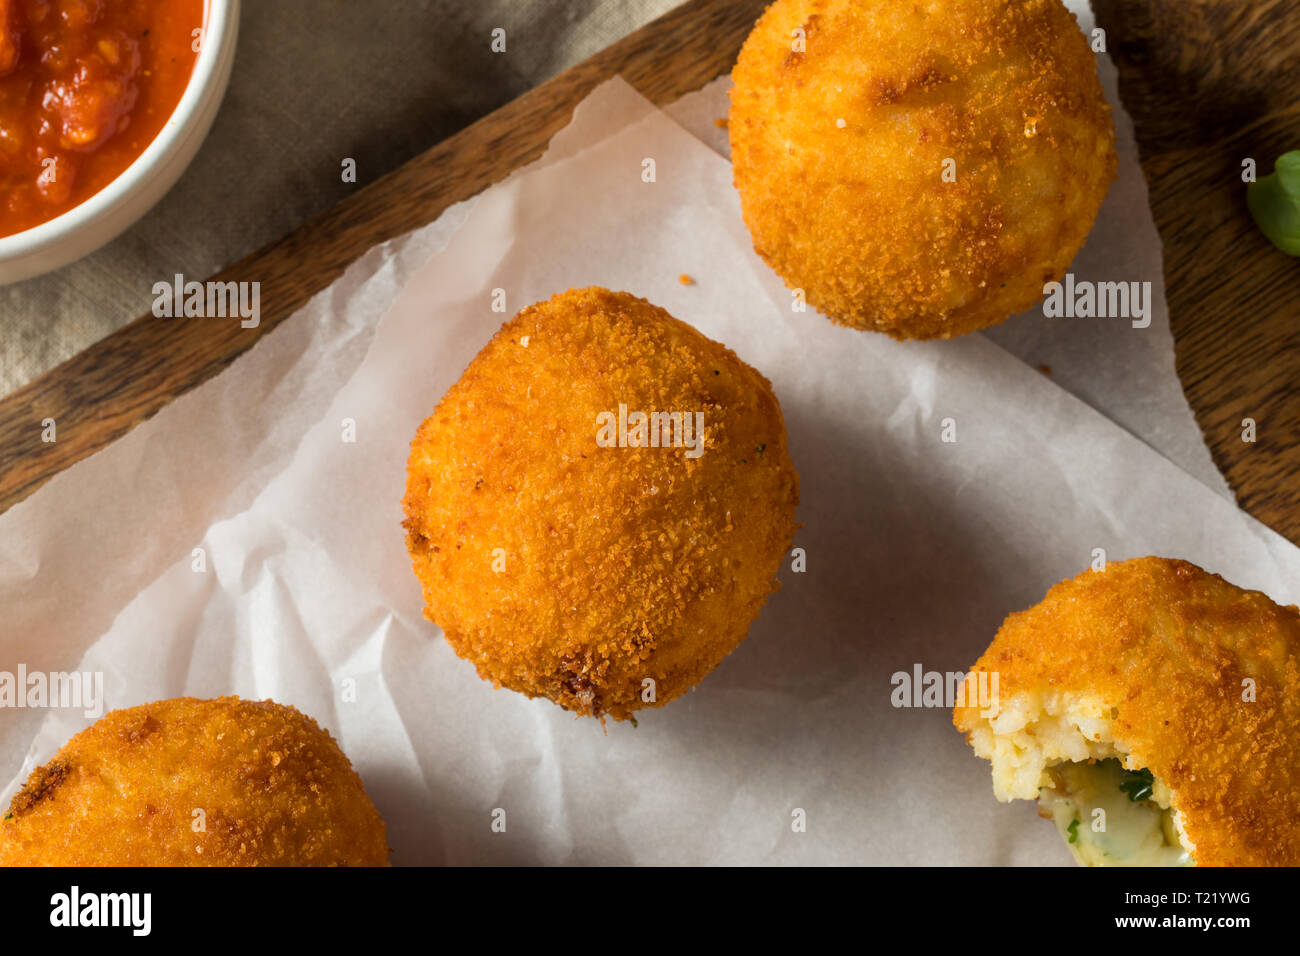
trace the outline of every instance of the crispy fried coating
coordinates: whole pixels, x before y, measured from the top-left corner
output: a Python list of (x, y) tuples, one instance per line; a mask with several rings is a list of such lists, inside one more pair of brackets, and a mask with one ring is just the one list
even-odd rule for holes
[[(665, 704), (696, 684), (742, 641), (776, 582), (776, 572), (795, 530), (798, 479), (788, 455), (783, 415), (767, 380), (728, 349), (642, 299), (597, 288), (570, 291), (524, 309), (500, 329), (418, 430), (411, 447), (404, 505), (409, 551), (431, 618), (458, 654), (474, 664), (482, 678), (533, 697), (545, 697), (578, 714), (626, 718), (637, 709)], [(600, 415), (617, 416), (621, 405), (628, 413), (681, 412), (691, 424), (703, 413), (703, 451), (694, 457), (686, 444), (635, 448), (600, 443)]]
[[(977, 706), (957, 706), (953, 722), (979, 750), (989, 750), (999, 736), (1022, 735), (1014, 750), (993, 758), (1020, 762), (1030, 748), (1048, 745), (1050, 714), (1067, 715), (1078, 743), (1093, 759), (1105, 755), (1098, 747), (1113, 749), (1131, 769), (1146, 768), (1167, 786), (1198, 865), (1300, 865), (1300, 610), (1278, 606), (1260, 592), (1243, 590), (1185, 561), (1148, 557), (1108, 565), (1054, 586), (1038, 606), (1009, 616), (974, 670), (998, 673), (1001, 713), (1015, 716), (986, 720)], [(1020, 786), (1006, 786), (1008, 797), (1033, 797), (1033, 779)]]
[(1057, 0), (776, 0), (758, 21), (734, 66), (729, 125), (734, 177), (755, 249), (784, 280), (837, 323), (905, 339), (950, 338), (995, 324), (1039, 301), (1045, 283), (1061, 277), (1083, 244), (1116, 171), (1113, 120), (1099, 81), (1093, 53), (1071, 13)]
[(177, 698), (111, 712), (70, 740), (47, 765), (37, 768), (13, 800), (0, 826), (0, 866), (387, 866), (385, 825), (365, 792), (362, 781), (329, 733), (296, 709), (273, 702), (226, 697), (210, 700)]

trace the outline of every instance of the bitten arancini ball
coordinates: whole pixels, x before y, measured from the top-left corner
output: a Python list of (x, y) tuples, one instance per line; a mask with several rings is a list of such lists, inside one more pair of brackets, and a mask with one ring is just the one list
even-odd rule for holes
[(733, 72), (729, 129), (735, 183), (755, 249), (786, 282), (837, 323), (902, 339), (947, 338), (986, 328), (1034, 305), (1046, 284), (1061, 277), (1083, 244), (1117, 169), (1113, 121), (1098, 78), (1095, 56), (1072, 14), (1055, 0), (778, 0), (767, 9), (745, 43)]
[(585, 715), (625, 718), (639, 708), (662, 705), (693, 687), (741, 642), (776, 583), (776, 573), (795, 531), (798, 478), (789, 458), (782, 412), (767, 380), (728, 349), (644, 300), (598, 288), (569, 291), (523, 310), (500, 329), (419, 429), (412, 443), (404, 505), (408, 546), (430, 618), (484, 679)]
[(0, 866), (387, 866), (388, 851), (384, 823), (365, 792), (362, 781), (329, 733), (296, 709), (272, 702), (225, 697), (211, 700), (176, 698), (111, 712), (73, 738), (18, 791), (0, 825)]
[[(953, 718), (978, 755), (992, 761), (994, 791), (999, 800), (1038, 799), (1039, 814), (1054, 821), (1075, 859), (1087, 865), (1300, 865), (1300, 610), (1279, 606), (1260, 592), (1243, 590), (1185, 561), (1148, 557), (1109, 564), (1056, 585), (1037, 606), (1009, 616), (964, 683), (966, 693)], [(994, 692), (981, 698), (975, 686)]]

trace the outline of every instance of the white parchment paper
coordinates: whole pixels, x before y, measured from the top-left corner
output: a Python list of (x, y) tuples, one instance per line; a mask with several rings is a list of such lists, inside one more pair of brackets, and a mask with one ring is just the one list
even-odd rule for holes
[[(967, 669), (1008, 612), (1036, 603), (1052, 583), (1083, 570), (1097, 547), (1114, 559), (1149, 553), (1183, 557), (1290, 604), (1300, 599), (1300, 553), (1194, 477), (984, 336), (910, 345), (835, 327), (814, 312), (792, 313), (788, 292), (751, 250), (726, 161), (620, 81), (596, 90), (542, 160), (412, 235), (379, 248), (217, 378), (186, 395), (105, 451), (65, 472), (0, 518), (0, 669), (103, 671), (110, 709), (175, 695), (271, 697), (309, 712), (339, 738), (388, 824), (394, 863), (1068, 863), (1068, 854), (1030, 806), (995, 803), (987, 765), (972, 755), (944, 710), (894, 709), (889, 702), (894, 671)], [(407, 447), (414, 430), (506, 316), (491, 311), (492, 289), (505, 289), (510, 312), (557, 291), (590, 283), (636, 292), (730, 346), (769, 377), (782, 403), (801, 484), (805, 574), (789, 571), (744, 644), (692, 693), (630, 724), (600, 725), (481, 682), (424, 618), (399, 525)], [(0, 778), (14, 787), (88, 721), (79, 710), (0, 710)], [(641, 181), (644, 158), (656, 159), (657, 182)], [(490, 830), (495, 809), (506, 810), (506, 833)], [(807, 832), (792, 832), (794, 810), (806, 812)], [(957, 442), (941, 441), (944, 419), (953, 419)]]

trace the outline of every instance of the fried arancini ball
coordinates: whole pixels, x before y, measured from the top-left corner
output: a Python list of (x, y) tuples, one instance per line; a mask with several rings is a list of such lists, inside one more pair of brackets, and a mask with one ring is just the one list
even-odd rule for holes
[(905, 339), (948, 338), (984, 328), (1031, 307), (1043, 294), (1044, 284), (1060, 278), (1084, 242), (1117, 169), (1113, 121), (1098, 78), (1095, 58), (1073, 15), (1057, 0), (778, 0), (766, 10), (740, 52), (733, 74), (729, 125), (734, 177), (755, 249), (788, 284), (837, 323)]
[[(992, 760), (994, 791), (999, 800), (1039, 798), (1039, 814), (1054, 819), (1078, 861), (1091, 864), (1300, 865), (1300, 610), (1279, 606), (1260, 592), (1242, 590), (1184, 561), (1147, 557), (1107, 565), (1056, 585), (1036, 607), (1010, 615), (967, 679), (953, 718), (979, 756)], [(994, 693), (981, 698), (972, 693), (977, 682)]]
[(211, 700), (176, 698), (111, 712), (70, 740), (49, 763), (34, 770), (0, 823), (0, 866), (387, 866), (385, 825), (365, 792), (362, 781), (329, 733), (296, 709), (273, 702), (225, 697)]
[[(458, 654), (474, 664), (482, 678), (533, 697), (545, 697), (581, 715), (628, 717), (636, 709), (663, 704), (693, 687), (742, 641), (770, 591), (795, 529), (798, 478), (789, 458), (782, 412), (767, 380), (728, 349), (642, 299), (597, 288), (570, 291), (524, 309), (500, 329), (418, 430), (411, 447), (404, 505), (409, 550), (431, 618)], [(682, 429), (634, 431), (635, 414), (681, 413)], [(626, 441), (618, 443), (618, 418), (627, 417)]]

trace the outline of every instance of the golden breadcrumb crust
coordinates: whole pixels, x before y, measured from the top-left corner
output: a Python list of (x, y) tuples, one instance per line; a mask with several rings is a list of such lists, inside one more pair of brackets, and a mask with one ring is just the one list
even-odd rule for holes
[[(1300, 865), (1300, 610), (1278, 606), (1260, 592), (1243, 590), (1185, 561), (1149, 557), (1108, 564), (1103, 572), (1089, 571), (1055, 586), (1038, 606), (1009, 616), (973, 671), (997, 671), (1002, 701), (1023, 691), (1071, 690), (1110, 703), (1114, 743), (1171, 788), (1173, 809), (1181, 812), (1197, 865)], [(978, 707), (957, 707), (954, 725), (968, 733), (981, 722)], [(1243, 700), (1245, 678), (1255, 681), (1254, 702)]]
[(841, 325), (885, 332), (898, 339), (947, 338), (984, 328), (1027, 309), (1042, 297), (1044, 283), (1061, 278), (1089, 232), (1116, 171), (1113, 119), (1099, 81), (1094, 55), (1071, 13), (1057, 0), (779, 0), (767, 9), (746, 42), (733, 72), (729, 126), (734, 178), (755, 249), (791, 287)]
[(36, 769), (12, 801), (0, 827), (0, 866), (385, 866), (388, 855), (384, 823), (365, 792), (360, 778), (331, 736), (308, 717), (290, 706), (226, 697), (210, 700), (177, 698), (111, 712), (71, 739), (49, 763)]
[[(789, 458), (782, 412), (767, 380), (731, 351), (642, 299), (597, 288), (571, 290), (523, 310), (504, 325), (445, 396), (412, 441), (404, 506), (409, 549), (431, 619), (439, 624), (451, 646), (493, 684), (551, 700), (579, 714), (625, 718), (638, 708), (661, 705), (694, 686), (741, 642), (771, 590), (794, 530), (799, 481)], [(601, 447), (596, 417), (623, 404), (630, 411), (704, 413), (705, 451), (691, 458), (684, 447)]]

